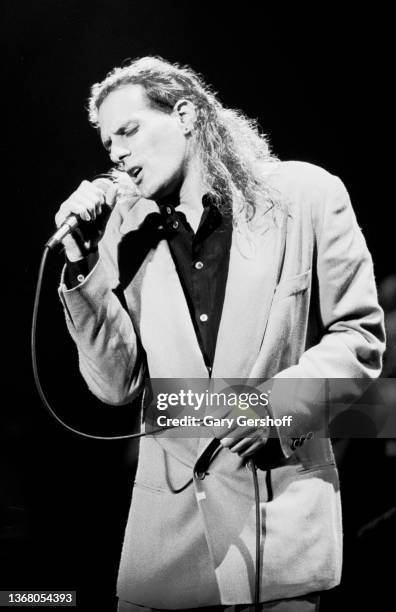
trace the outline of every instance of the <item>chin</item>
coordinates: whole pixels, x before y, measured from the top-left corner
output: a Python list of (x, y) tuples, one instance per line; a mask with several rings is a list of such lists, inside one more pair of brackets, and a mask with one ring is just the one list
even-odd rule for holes
[(174, 181), (168, 180), (160, 183), (148, 185), (143, 182), (142, 180), (142, 184), (138, 187), (141, 194), (143, 198), (153, 200), (157, 200), (161, 199), (175, 191), (176, 185)]
[(152, 192), (143, 186), (137, 186), (138, 190), (142, 198), (143, 197), (145, 199), (153, 199), (153, 195)]
[(161, 190), (157, 188), (154, 186), (148, 186), (143, 183), (142, 184), (138, 186), (139, 191), (142, 197), (146, 199), (155, 200), (159, 195), (161, 191)]

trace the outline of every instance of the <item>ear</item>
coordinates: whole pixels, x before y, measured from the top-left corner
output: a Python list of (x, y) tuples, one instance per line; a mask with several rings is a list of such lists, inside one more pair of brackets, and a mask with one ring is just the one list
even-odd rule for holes
[(190, 100), (182, 99), (177, 101), (174, 107), (173, 112), (177, 117), (182, 127), (184, 133), (187, 135), (192, 133), (197, 118), (197, 114), (195, 106)]

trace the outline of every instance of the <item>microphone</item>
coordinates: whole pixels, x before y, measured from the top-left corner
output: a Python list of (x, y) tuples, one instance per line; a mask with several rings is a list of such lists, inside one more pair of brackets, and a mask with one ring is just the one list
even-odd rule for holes
[[(78, 227), (82, 220), (77, 214), (70, 214), (64, 222), (56, 231), (46, 243), (45, 247), (52, 249), (62, 241), (64, 237), (73, 231)], [(108, 202), (106, 196), (111, 188), (111, 187), (115, 187), (113, 182), (107, 178), (97, 178), (92, 181), (92, 183), (103, 191), (105, 196), (107, 206), (113, 208), (116, 201), (116, 192), (114, 191)]]

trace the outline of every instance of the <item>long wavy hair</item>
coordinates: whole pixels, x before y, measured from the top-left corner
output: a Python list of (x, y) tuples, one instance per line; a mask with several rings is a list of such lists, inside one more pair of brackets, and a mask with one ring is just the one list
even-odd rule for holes
[[(146, 56), (133, 61), (127, 65), (113, 69), (102, 82), (93, 84), (89, 101), (89, 117), (92, 124), (97, 127), (98, 123), (98, 111), (105, 98), (114, 90), (128, 84), (138, 84), (142, 86), (152, 106), (170, 114), (178, 100), (183, 99), (191, 100), (196, 110), (197, 117), (194, 127), (194, 134), (201, 163), (202, 178), (214, 202), (224, 214), (232, 214), (236, 226), (240, 222), (251, 225), (259, 210), (266, 210), (270, 204), (274, 204), (276, 198), (268, 183), (268, 162), (278, 161), (276, 157), (271, 153), (266, 135), (261, 132), (256, 121), (248, 118), (239, 110), (225, 108), (218, 99), (216, 93), (204, 82), (203, 78), (189, 67), (169, 62), (159, 57)], [(118, 173), (121, 184), (123, 177)]]

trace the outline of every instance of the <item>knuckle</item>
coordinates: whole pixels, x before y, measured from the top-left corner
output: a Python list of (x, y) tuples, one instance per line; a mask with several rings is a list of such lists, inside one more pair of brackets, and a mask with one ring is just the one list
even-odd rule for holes
[(78, 194), (79, 193), (75, 192), (61, 205), (60, 210), (67, 214), (67, 213), (72, 212), (74, 212), (74, 210), (78, 202)]
[(58, 224), (62, 222), (68, 215), (70, 211), (69, 205), (68, 201), (65, 201), (60, 207), (55, 216), (55, 222)]
[(62, 203), (59, 209), (58, 214), (62, 214), (65, 210), (69, 206), (70, 198), (68, 199)]
[(85, 197), (92, 197), (96, 196), (97, 190), (96, 186), (90, 182), (86, 180), (84, 180), (80, 185), (78, 189), (77, 188), (77, 192)]

